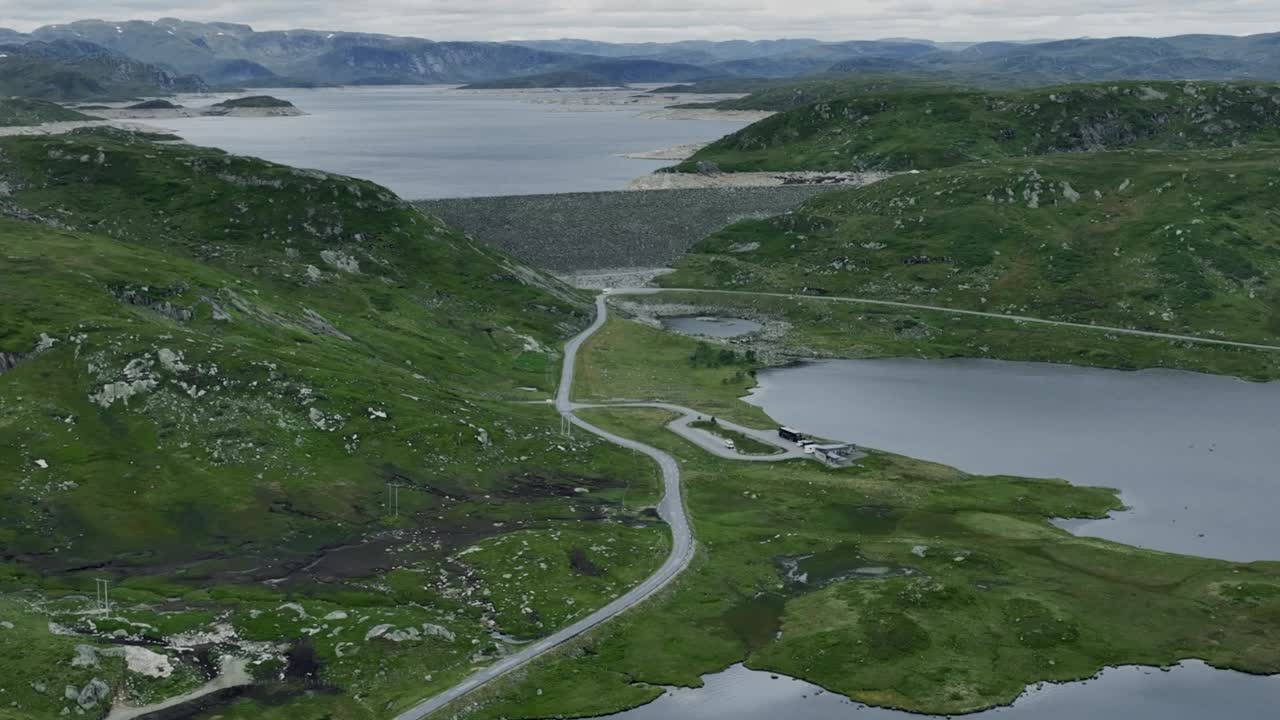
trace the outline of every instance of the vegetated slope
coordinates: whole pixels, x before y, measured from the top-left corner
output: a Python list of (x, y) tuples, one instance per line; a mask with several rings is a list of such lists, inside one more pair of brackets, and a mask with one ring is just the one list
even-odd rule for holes
[(700, 162), (712, 162), (729, 171), (794, 170), (898, 170), (940, 168), (972, 161), (1063, 152), (1093, 151), (1131, 147), (1182, 149), (1229, 146), (1250, 141), (1280, 139), (1280, 86), (1256, 84), (1191, 83), (1122, 83), (1103, 85), (1081, 85), (1002, 93), (916, 88), (823, 101), (773, 116), (714, 142), (677, 167), (694, 172)]
[(663, 88), (656, 92), (750, 92), (746, 97), (709, 103), (692, 103), (685, 106), (729, 110), (787, 111), (820, 102), (862, 96), (876, 96), (906, 92), (961, 92), (973, 90), (962, 85), (924, 76), (913, 78), (900, 75), (875, 74), (842, 75), (829, 74), (810, 80), (713, 80), (668, 88)]
[(936, 172), (901, 175), (867, 187), (824, 194), (783, 216), (737, 224), (705, 240), (660, 282), (672, 287), (718, 287), (866, 297), (1280, 345), (1280, 221), (1273, 198), (1280, 185), (1280, 150), (1270, 146), (1179, 153), (1138, 151), (1069, 155), (970, 164)]
[[(370, 183), (190, 147), (153, 144), (121, 132), (0, 139), (1, 213), (0, 240), (0, 583), (0, 670), (6, 701), (0, 718), (50, 718), (69, 711), (99, 712), (114, 699), (145, 703), (198, 686), (226, 661), (253, 660), (252, 672), (279, 700), (307, 690), (325, 689), (309, 706), (346, 718), (378, 717), (449, 684), (474, 664), (504, 651), (492, 632), (528, 637), (544, 634), (615, 595), (661, 561), (666, 534), (633, 511), (653, 499), (652, 470), (635, 456), (589, 438), (559, 438), (554, 412), (524, 401), (553, 391), (559, 342), (589, 319), (583, 299), (552, 280), (471, 242)], [(148, 664), (169, 669), (153, 676), (124, 661), (123, 643), (151, 647)], [(96, 579), (110, 580), (115, 611), (91, 613)], [(73, 666), (74, 643), (89, 648)]]
[(702, 79), (709, 74), (705, 69), (694, 65), (639, 59), (620, 59), (585, 63), (568, 70), (479, 82), (468, 85), (463, 89), (510, 88), (597, 87), (621, 85), (632, 83), (673, 82)]
[(169, 70), (125, 56), (88, 42), (69, 40), (58, 40), (51, 42), (33, 42), (0, 46), (0, 95), (15, 95), (56, 100), (77, 100), (93, 98), (122, 98), (142, 94), (166, 94), (180, 92), (198, 92), (208, 88), (199, 77), (180, 75)]
[(69, 109), (55, 103), (37, 99), (18, 97), (0, 98), (0, 126), (30, 126), (49, 122), (91, 120), (91, 116)]

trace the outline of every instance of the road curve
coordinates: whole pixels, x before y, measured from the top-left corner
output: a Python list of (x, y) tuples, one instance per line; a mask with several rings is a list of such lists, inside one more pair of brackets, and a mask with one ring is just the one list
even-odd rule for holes
[(615, 295), (646, 295), (664, 292), (681, 292), (741, 295), (873, 305), (915, 310), (919, 310), (1073, 328), (1169, 340), (1271, 351), (1280, 351), (1280, 346), (1244, 342), (1115, 327), (1065, 321), (1057, 321), (1029, 316), (998, 313), (877, 299), (839, 296), (807, 295), (739, 290), (688, 288), (620, 288), (609, 291)]
[(664, 493), (658, 508), (659, 515), (671, 527), (672, 539), (671, 552), (662, 566), (653, 574), (624, 594), (584, 618), (546, 637), (526, 645), (518, 652), (508, 656), (474, 673), (458, 684), (401, 713), (395, 720), (419, 720), (487, 683), (521, 666), (644, 601), (664, 587), (690, 564), (694, 549), (693, 537), (684, 508), (681, 494), (679, 469), (674, 457), (655, 448), (614, 434), (594, 426), (573, 415), (574, 406), (570, 399), (576, 355), (583, 342), (603, 326), (607, 316), (606, 297), (600, 294), (596, 301), (597, 315), (592, 325), (566, 343), (561, 380), (555, 402), (557, 410), (576, 426), (615, 444), (644, 454), (654, 459), (659, 465), (664, 485)]

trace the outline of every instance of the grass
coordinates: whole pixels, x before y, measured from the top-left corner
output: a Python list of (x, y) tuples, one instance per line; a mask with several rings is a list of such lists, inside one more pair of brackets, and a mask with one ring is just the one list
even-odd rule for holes
[[(1099, 516), (1120, 505), (1112, 491), (1044, 480), (971, 476), (942, 467), (877, 452), (849, 470), (829, 470), (801, 461), (764, 466), (720, 460), (684, 444), (664, 429), (667, 413), (616, 409), (583, 412), (588, 421), (671, 452), (679, 458), (699, 547), (698, 559), (669, 592), (609, 624), (555, 658), (532, 666), (486, 693), (467, 714), (470, 718), (591, 716), (643, 703), (657, 694), (656, 685), (698, 686), (702, 675), (744, 660), (748, 666), (804, 678), (862, 702), (928, 713), (960, 713), (1011, 701), (1030, 683), (1088, 678), (1104, 666), (1133, 663), (1163, 665), (1198, 656), (1217, 666), (1270, 674), (1280, 669), (1275, 620), (1280, 616), (1280, 563), (1240, 564), (1153, 552), (1071, 535), (1049, 524), (1049, 517)], [(847, 570), (862, 566), (910, 568), (912, 575), (845, 580)], [(785, 580), (780, 560), (805, 557), (814, 573), (806, 584)]]
[(756, 384), (748, 366), (729, 364), (709, 366), (703, 363), (695, 363), (694, 358), (700, 343), (696, 340), (612, 316), (605, 325), (582, 346), (574, 382), (575, 399), (584, 402), (616, 400), (660, 400), (689, 407), (704, 413), (754, 427), (768, 427), (776, 424), (761, 410), (738, 400)]
[(810, 103), (773, 116), (716, 141), (677, 166), (679, 171), (694, 172), (700, 162), (713, 162), (725, 171), (821, 170), (830, 171), (938, 169), (967, 163), (1055, 153), (1138, 148), (1182, 149), (1227, 147), (1248, 142), (1274, 142), (1279, 140), (1275, 99), (1280, 91), (1274, 84), (1237, 83), (1127, 82), (1075, 85), (1000, 92), (984, 92), (935, 83), (878, 81), (851, 86), (821, 81), (804, 86), (766, 90), (763, 96), (739, 101), (731, 106), (786, 110), (789, 97), (813, 98)]
[[(668, 286), (775, 291), (800, 294), (863, 297), (1266, 344), (1280, 344), (1280, 247), (1273, 239), (1280, 222), (1267, 200), (1279, 182), (1272, 149), (1256, 147), (1184, 153), (1127, 152), (1049, 157), (969, 165), (930, 173), (898, 176), (871, 186), (821, 195), (790, 214), (736, 224), (704, 240), (659, 281)], [(1264, 360), (1257, 374), (1270, 373)]]
[[(69, 663), (77, 643), (109, 650), (125, 642), (142, 642), (171, 657), (176, 675), (162, 684), (104, 665), (95, 672), (120, 698), (145, 703), (203, 681), (220, 654), (251, 656), (266, 691), (302, 701), (270, 709), (251, 697), (233, 711), (244, 716), (364, 720), (408, 706), (504, 653), (508, 644), (491, 633), (524, 638), (545, 634), (644, 577), (664, 559), (669, 541), (643, 510), (658, 499), (659, 476), (647, 459), (590, 437), (562, 438), (550, 407), (524, 402), (552, 394), (559, 344), (587, 320), (584, 297), (441, 226), (375, 185), (190, 147), (159, 145), (116, 131), (0, 140), (10, 210), (57, 219), (60, 226), (0, 219), (0, 351), (22, 360), (0, 378), (0, 618), (17, 629), (1, 631), (0, 687), (20, 718), (57, 717), (67, 705), (61, 690), (93, 679)], [(109, 619), (90, 614), (96, 579), (109, 579), (116, 608)], [(213, 634), (207, 656), (163, 650), (194, 633)], [(42, 695), (28, 681), (37, 677), (52, 691)], [(398, 509), (389, 504), (391, 484), (399, 486)], [(51, 634), (51, 621), (73, 634)]]

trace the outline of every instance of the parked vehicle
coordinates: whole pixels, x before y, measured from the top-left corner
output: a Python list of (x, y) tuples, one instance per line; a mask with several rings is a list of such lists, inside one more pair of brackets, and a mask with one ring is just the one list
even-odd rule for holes
[(778, 428), (778, 435), (783, 439), (794, 442), (798, 442), (804, 439), (804, 436), (800, 432), (786, 426)]
[(735, 449), (737, 444), (731, 439), (724, 439), (724, 444), (727, 449)]

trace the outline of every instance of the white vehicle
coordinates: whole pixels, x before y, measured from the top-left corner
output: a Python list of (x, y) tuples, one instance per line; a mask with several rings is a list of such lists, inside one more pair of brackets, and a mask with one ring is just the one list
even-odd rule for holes
[(815, 444), (810, 443), (803, 446), (803, 452), (807, 454), (813, 454), (815, 451)]
[(731, 450), (736, 448), (735, 442), (731, 439), (724, 439), (723, 441), (726, 448)]

